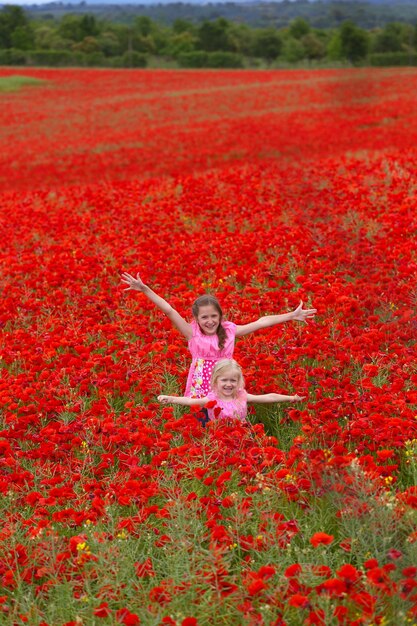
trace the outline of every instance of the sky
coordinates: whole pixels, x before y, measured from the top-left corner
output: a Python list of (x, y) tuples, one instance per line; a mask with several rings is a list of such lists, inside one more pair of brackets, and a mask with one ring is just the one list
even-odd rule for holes
[[(209, 2), (216, 3), (226, 2), (231, 0), (84, 0), (87, 5), (92, 4), (111, 4), (115, 5), (120, 4), (167, 4), (181, 1), (185, 3), (196, 4), (208, 4)], [(70, 4), (80, 4), (80, 0), (0, 0), (0, 7), (8, 5), (22, 5), (26, 6), (50, 4), (52, 2), (60, 3), (65, 5)], [(232, 0), (238, 2), (249, 2), (254, 0)], [(274, 0), (277, 2), (281, 2), (283, 0)]]
[[(120, 4), (167, 4), (181, 1), (185, 3), (196, 4), (206, 4), (210, 2), (216, 3), (226, 2), (230, 0), (84, 0), (87, 5), (92, 4), (111, 4), (115, 5)], [(70, 4), (80, 4), (80, 0), (0, 0), (0, 7), (8, 5), (23, 5), (25, 6), (50, 4), (52, 2), (65, 5)], [(245, 0), (235, 0), (241, 2), (245, 2)], [(283, 0), (274, 0), (280, 2)]]

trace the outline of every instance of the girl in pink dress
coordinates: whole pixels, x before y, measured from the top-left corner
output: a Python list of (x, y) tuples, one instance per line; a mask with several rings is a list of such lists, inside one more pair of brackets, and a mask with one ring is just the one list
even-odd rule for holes
[(211, 378), (211, 389), (206, 396), (198, 398), (159, 395), (158, 400), (163, 404), (169, 403), (187, 406), (199, 406), (207, 408), (209, 420), (218, 419), (236, 419), (246, 423), (248, 402), (261, 403), (271, 403), (287, 401), (294, 402), (303, 400), (303, 396), (295, 395), (285, 395), (274, 393), (255, 395), (247, 393), (244, 387), (244, 381), (241, 369), (237, 362), (232, 359), (222, 359), (214, 366)]
[(192, 306), (193, 320), (190, 324), (165, 300), (154, 292), (149, 286), (145, 285), (138, 274), (135, 278), (127, 273), (122, 273), (122, 281), (129, 286), (125, 290), (135, 290), (144, 293), (171, 321), (187, 340), (192, 357), (192, 361), (186, 385), (185, 396), (199, 398), (206, 397), (210, 389), (210, 380), (213, 369), (217, 361), (224, 358), (231, 358), (234, 350), (235, 338), (243, 336), (260, 329), (267, 328), (286, 321), (295, 320), (305, 322), (309, 319), (314, 317), (316, 309), (303, 309), (302, 301), (295, 310), (289, 313), (264, 316), (253, 322), (243, 325), (239, 325), (223, 320), (223, 314), (219, 303), (215, 297), (209, 294), (199, 297)]

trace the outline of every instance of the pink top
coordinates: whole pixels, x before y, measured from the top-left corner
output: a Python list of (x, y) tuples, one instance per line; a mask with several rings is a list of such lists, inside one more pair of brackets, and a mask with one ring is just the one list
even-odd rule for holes
[[(229, 400), (223, 400), (217, 397), (213, 391), (209, 392), (207, 395), (210, 401), (215, 401), (217, 405), (212, 408), (208, 408), (208, 415), (210, 420), (215, 419), (225, 419), (229, 418), (236, 419), (246, 423), (247, 409), (247, 392), (243, 389), (238, 392), (237, 398)], [(221, 409), (219, 413), (218, 409)]]
[(236, 324), (226, 321), (222, 321), (222, 325), (225, 329), (227, 334), (224, 347), (221, 351), (218, 347), (218, 335), (205, 335), (201, 330), (197, 322), (194, 319), (191, 323), (192, 329), (192, 336), (188, 343), (189, 349), (192, 356), (192, 361), (189, 373), (186, 386), (185, 396), (198, 398), (206, 396), (210, 390), (210, 380), (212, 371), (216, 362), (224, 358), (232, 358), (234, 349), (236, 329)]

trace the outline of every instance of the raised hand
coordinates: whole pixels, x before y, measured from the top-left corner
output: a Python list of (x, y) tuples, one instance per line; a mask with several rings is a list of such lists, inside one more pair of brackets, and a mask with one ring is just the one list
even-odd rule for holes
[(147, 287), (140, 278), (139, 272), (137, 273), (136, 278), (128, 273), (124, 272), (121, 277), (122, 282), (123, 282), (129, 286), (123, 290), (136, 290), (141, 292), (145, 291)]
[(301, 300), (300, 303), (297, 308), (293, 311), (292, 318), (293, 319), (298, 321), (307, 322), (309, 318), (310, 319), (314, 318), (315, 315), (317, 311), (316, 309), (303, 309), (303, 303)]
[(294, 401), (295, 402), (304, 400), (305, 396), (300, 396), (297, 394), (292, 397), (292, 401)]
[(170, 396), (164, 395), (159, 395), (157, 398), (159, 402), (165, 404), (170, 402)]

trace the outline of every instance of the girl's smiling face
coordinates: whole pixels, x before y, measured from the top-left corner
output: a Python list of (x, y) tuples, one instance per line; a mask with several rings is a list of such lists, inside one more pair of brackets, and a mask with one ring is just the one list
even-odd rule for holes
[(236, 396), (240, 379), (239, 373), (235, 370), (231, 368), (224, 371), (217, 379), (215, 385), (215, 389), (220, 399), (234, 399)]
[(213, 305), (207, 305), (199, 307), (198, 314), (196, 320), (200, 327), (200, 328), (205, 335), (215, 335), (219, 326), (220, 322), (220, 314)]

